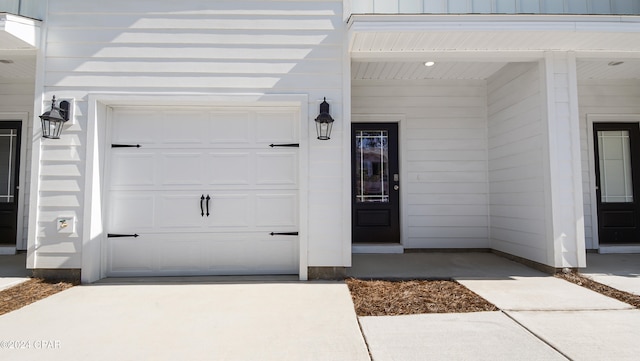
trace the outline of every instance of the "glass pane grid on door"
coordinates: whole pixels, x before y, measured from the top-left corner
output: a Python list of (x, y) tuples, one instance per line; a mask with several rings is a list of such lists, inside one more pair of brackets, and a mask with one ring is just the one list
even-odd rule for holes
[(387, 130), (358, 130), (355, 137), (356, 145), (356, 174), (358, 178), (356, 186), (356, 201), (360, 203), (389, 203), (389, 183), (388, 140), (389, 136)]
[(15, 180), (16, 170), (15, 157), (17, 150), (17, 138), (18, 134), (16, 129), (0, 129), (0, 203), (10, 203), (14, 202), (15, 194)]
[(603, 130), (597, 132), (598, 142), (601, 194), (601, 202), (608, 203), (630, 203), (634, 202), (631, 163), (631, 155), (629, 131), (625, 130)]

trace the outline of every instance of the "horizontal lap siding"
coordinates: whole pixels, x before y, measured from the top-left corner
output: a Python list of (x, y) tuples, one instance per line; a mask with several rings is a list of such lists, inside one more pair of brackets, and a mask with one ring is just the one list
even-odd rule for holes
[(543, 136), (539, 70), (537, 64), (509, 64), (488, 80), (489, 183), (490, 187), (490, 214), (492, 247), (505, 252), (530, 258), (532, 254), (540, 255), (544, 252), (540, 246), (545, 244), (545, 218), (544, 189)]
[[(82, 217), (84, 210), (84, 175), (86, 147), (87, 95), (93, 92), (152, 92), (214, 94), (304, 94), (309, 96), (309, 122), (317, 115), (319, 101), (325, 96), (331, 103), (331, 111), (339, 123), (342, 110), (343, 21), (342, 1), (300, 1), (114, 0), (107, 2), (76, 0), (51, 0), (46, 20), (47, 34), (44, 85), (48, 95), (76, 98), (76, 123), (67, 129), (62, 139), (43, 150), (41, 185), (40, 219), (38, 234), (43, 249), (38, 266), (74, 268), (80, 266), (82, 222), (77, 225), (78, 234), (62, 237), (55, 231), (55, 216), (61, 212)], [(317, 184), (341, 184), (343, 166), (341, 162), (342, 127), (336, 126), (330, 142), (311, 142), (309, 155), (311, 160), (322, 159), (322, 164), (310, 168), (309, 246), (310, 266), (340, 266), (344, 261), (342, 227), (349, 220), (335, 210), (343, 207), (342, 187), (312, 187)], [(310, 139), (315, 139), (315, 127), (310, 126)], [(323, 157), (325, 153), (339, 154), (335, 157)], [(321, 225), (312, 220), (322, 220)]]
[[(365, 122), (368, 115), (391, 114), (401, 115), (405, 121), (400, 127), (402, 207), (403, 243), (406, 248), (488, 248), (487, 187), (486, 86), (484, 81), (435, 80), (431, 81), (373, 81), (361, 80), (353, 82), (352, 93), (352, 112)], [(398, 121), (390, 115), (389, 121)]]
[(591, 193), (595, 185), (591, 183), (591, 177), (595, 170), (591, 169), (589, 159), (593, 156), (594, 150), (589, 148), (587, 114), (629, 114), (640, 115), (640, 81), (636, 80), (581, 80), (578, 84), (580, 123), (582, 182), (583, 186), (585, 237), (587, 248), (597, 249), (598, 245), (594, 241), (594, 234), (596, 225), (593, 221), (594, 213), (592, 209), (594, 201)]

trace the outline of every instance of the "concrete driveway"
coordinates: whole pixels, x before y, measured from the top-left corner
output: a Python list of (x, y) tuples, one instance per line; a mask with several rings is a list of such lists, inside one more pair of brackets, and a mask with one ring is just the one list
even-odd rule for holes
[(250, 282), (245, 283), (163, 283), (153, 284), (145, 283), (124, 285), (102, 284), (76, 287), (0, 317), (0, 360), (89, 360), (93, 361), (106, 360), (282, 360), (369, 360), (369, 355), (357, 322), (348, 290), (343, 282)]

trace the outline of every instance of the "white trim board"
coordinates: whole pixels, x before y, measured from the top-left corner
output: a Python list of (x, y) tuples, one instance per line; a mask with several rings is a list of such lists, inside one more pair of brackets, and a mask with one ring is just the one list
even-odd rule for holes
[(16, 242), (15, 249), (20, 250), (27, 250), (27, 243), (24, 234), (25, 194), (26, 182), (27, 154), (28, 128), (29, 114), (26, 112), (0, 112), (0, 121), (21, 121), (21, 140), (19, 172), (18, 197), (18, 205), (16, 231)]

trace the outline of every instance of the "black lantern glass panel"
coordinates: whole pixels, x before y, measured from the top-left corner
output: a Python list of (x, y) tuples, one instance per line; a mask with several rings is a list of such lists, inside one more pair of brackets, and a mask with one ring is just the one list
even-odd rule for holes
[(317, 133), (317, 139), (322, 140), (326, 140), (330, 139), (330, 137), (334, 120), (329, 113), (330, 107), (329, 102), (328, 104), (325, 97), (324, 100), (320, 105), (320, 114), (315, 118)]
[(55, 96), (53, 96), (51, 110), (44, 113), (40, 116), (42, 127), (42, 134), (43, 138), (54, 139), (59, 139), (62, 131), (63, 125), (69, 118), (69, 110), (70, 104), (66, 101), (62, 101), (59, 107), (56, 107), (56, 103)]

